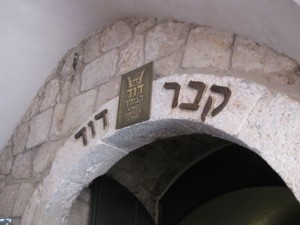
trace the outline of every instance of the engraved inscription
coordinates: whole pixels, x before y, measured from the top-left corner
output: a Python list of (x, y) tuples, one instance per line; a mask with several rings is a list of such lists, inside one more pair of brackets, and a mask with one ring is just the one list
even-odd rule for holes
[[(181, 103), (179, 104), (179, 108), (187, 110), (191, 110), (196, 111), (198, 110), (200, 105), (199, 105), (206, 88), (206, 86), (203, 82), (195, 81), (190, 81), (188, 85), (188, 87), (198, 90), (193, 103)], [(216, 85), (212, 85), (210, 89), (212, 91), (211, 92), (223, 95), (224, 99), (222, 103), (218, 106), (212, 110), (211, 115), (213, 117), (220, 113), (225, 107), (229, 101), (229, 100), (231, 96), (231, 90), (227, 87), (220, 86)], [(166, 89), (174, 89), (174, 95), (172, 103), (172, 108), (176, 108), (178, 104), (178, 102), (180, 91), (180, 86), (181, 85), (176, 82), (165, 82), (164, 87)], [(207, 116), (213, 104), (213, 97), (209, 96), (203, 110), (201, 114), (201, 119), (204, 123), (205, 121)]]
[[(99, 120), (103, 118), (103, 129), (105, 130), (108, 126), (108, 120), (107, 118), (108, 110), (106, 109), (100, 112), (101, 113), (96, 114), (94, 118), (95, 120)], [(75, 135), (75, 139), (80, 139), (78, 138), (82, 137), (83, 143), (86, 146), (88, 143), (88, 138), (87, 129), (85, 126), (79, 130)], [(95, 122), (91, 120), (87, 124), (88, 127), (90, 127), (91, 131), (92, 138), (95, 138), (97, 131), (96, 132)]]
[(116, 129), (118, 129), (140, 122), (150, 119), (150, 106), (152, 83), (152, 77), (153, 63), (150, 63), (137, 69), (122, 76), (120, 93), (119, 100), (119, 104)]

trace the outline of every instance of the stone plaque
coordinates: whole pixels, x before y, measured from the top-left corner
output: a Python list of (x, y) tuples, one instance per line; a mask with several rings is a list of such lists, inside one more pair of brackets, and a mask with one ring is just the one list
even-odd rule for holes
[(150, 117), (151, 95), (152, 87), (153, 61), (126, 74), (122, 75), (121, 82), (119, 100), (118, 113), (117, 118), (116, 129), (118, 129), (131, 125), (144, 121), (148, 120)]

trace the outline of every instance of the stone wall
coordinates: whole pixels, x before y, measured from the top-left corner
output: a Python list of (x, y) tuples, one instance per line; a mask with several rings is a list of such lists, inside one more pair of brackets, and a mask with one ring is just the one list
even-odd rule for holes
[(154, 61), (154, 80), (176, 73), (180, 74), (211, 73), (221, 76), (227, 75), (248, 79), (264, 85), (275, 91), (284, 93), (300, 102), (300, 78), (299, 65), (295, 61), (264, 46), (253, 42), (237, 35), (197, 25), (168, 20), (130, 18), (114, 22), (81, 42), (78, 46), (68, 51), (37, 94), (5, 148), (1, 151), (0, 160), (0, 217), (14, 217), (17, 224), (22, 216), (35, 188), (48, 174), (56, 154), (71, 134), (97, 109), (106, 102), (118, 95), (121, 75), (150, 61)]

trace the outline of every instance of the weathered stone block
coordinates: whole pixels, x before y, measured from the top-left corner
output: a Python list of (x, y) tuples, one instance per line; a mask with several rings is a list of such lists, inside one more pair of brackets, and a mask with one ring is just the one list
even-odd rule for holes
[(14, 158), (13, 157), (12, 147), (11, 146), (7, 146), (1, 151), (0, 158), (0, 174), (10, 174), (11, 172), (13, 161)]
[(66, 111), (62, 129), (63, 134), (68, 134), (72, 132), (81, 124), (92, 114), (94, 107), (97, 92), (95, 91), (97, 90), (92, 90), (90, 91), (85, 93), (79, 96), (73, 98), (68, 105)]
[(30, 126), (30, 131), (29, 135), (27, 139), (26, 147), (29, 148), (30, 148), (37, 145), (42, 143), (47, 140), (50, 127), (53, 109), (51, 108), (43, 112), (32, 118)]
[(1, 194), (0, 195), (0, 216), (3, 217), (11, 217), (15, 201), (17, 197), (19, 186), (19, 184), (11, 184), (13, 185), (9, 185), (5, 186)]
[(24, 183), (20, 185), (17, 197), (15, 202), (13, 211), (12, 216), (15, 217), (21, 217), (23, 214), (28, 203), (31, 198), (35, 188), (34, 189), (34, 185), (30, 183)]
[(38, 95), (32, 100), (32, 101), (29, 107), (24, 115), (22, 119), (23, 124), (24, 123), (30, 120), (32, 117), (33, 116), (37, 114), (39, 110), (39, 105), (40, 99)]
[(128, 41), (131, 37), (132, 33), (131, 29), (128, 25), (128, 24), (122, 21), (117, 21), (103, 31), (101, 37), (101, 44), (100, 44), (102, 52), (106, 52), (112, 49), (122, 45)]
[(231, 48), (233, 41), (233, 34), (223, 32), (215, 30), (210, 28), (204, 27), (198, 27), (193, 30), (190, 33), (187, 44), (185, 50), (183, 61), (183, 67), (187, 68), (191, 67), (198, 68), (209, 68), (228, 69), (229, 67), (231, 52)]
[(67, 104), (57, 104), (55, 107), (53, 114), (51, 126), (50, 133), (49, 135), (51, 140), (56, 140), (60, 138), (61, 136), (62, 127)]
[(154, 67), (155, 75), (158, 75), (156, 76), (161, 77), (171, 75), (177, 70), (181, 60), (182, 56), (183, 55), (179, 52), (176, 52), (171, 55), (154, 63)]
[(19, 153), (24, 151), (25, 149), (25, 148), (27, 137), (29, 133), (29, 122), (22, 124), (18, 126), (17, 130), (13, 137), (14, 145), (13, 151), (14, 155), (15, 155)]
[(177, 50), (185, 44), (188, 33), (188, 26), (182, 23), (178, 23), (173, 21), (168, 21), (158, 25), (149, 31), (146, 40), (145, 50), (146, 52), (146, 61), (151, 61), (160, 58), (165, 57), (171, 54)]
[(297, 70), (298, 66), (296, 62), (283, 55), (278, 54), (264, 45), (260, 45), (254, 42), (244, 38), (238, 37), (235, 42), (233, 54), (232, 59), (232, 68), (238, 70), (247, 72), (274, 73), (282, 73), (284, 74), (288, 72), (293, 72)]
[(148, 30), (154, 26), (156, 24), (157, 20), (158, 19), (146, 19), (146, 20), (141, 22), (141, 23), (137, 25), (135, 31), (135, 35), (141, 34), (142, 33)]
[(35, 157), (33, 165), (33, 172), (36, 174), (40, 174), (44, 172), (47, 168), (49, 168), (53, 161), (57, 152), (62, 146), (64, 142), (64, 139), (63, 141), (51, 142), (49, 142), (41, 146), (38, 150)]
[(70, 213), (70, 217), (68, 223), (66, 224), (71, 225), (88, 225), (89, 223), (90, 205), (84, 202), (80, 201), (76, 201), (73, 205)]
[(82, 91), (90, 89), (95, 87), (106, 82), (107, 81), (114, 75), (116, 71), (116, 67), (118, 60), (118, 53), (117, 49), (107, 53), (103, 55), (99, 58), (88, 65), (85, 68), (82, 75), (82, 84), (81, 89)]
[(119, 74), (122, 74), (139, 67), (143, 65), (144, 59), (144, 37), (143, 35), (139, 35), (134, 38), (134, 39), (130, 41), (126, 47), (120, 53), (120, 60), (118, 65), (119, 69)]
[(115, 76), (117, 77), (114, 77), (109, 81), (101, 86), (100, 86), (97, 97), (96, 102), (95, 110), (96, 108), (96, 110), (102, 105), (114, 97), (115, 97), (119, 94), (120, 88), (120, 76)]
[(12, 175), (16, 178), (30, 178), (32, 174), (33, 156), (34, 154), (31, 150), (30, 152), (22, 153), (17, 156), (14, 162), (13, 166)]
[(59, 92), (59, 83), (58, 79), (54, 79), (49, 82), (46, 87), (43, 94), (43, 99), (41, 103), (40, 110), (41, 111), (43, 111), (49, 108), (54, 106), (56, 102), (56, 98)]
[(101, 55), (100, 44), (100, 34), (98, 33), (94, 34), (87, 40), (87, 41), (84, 47), (84, 54), (83, 59), (84, 63), (88, 63), (95, 59)]

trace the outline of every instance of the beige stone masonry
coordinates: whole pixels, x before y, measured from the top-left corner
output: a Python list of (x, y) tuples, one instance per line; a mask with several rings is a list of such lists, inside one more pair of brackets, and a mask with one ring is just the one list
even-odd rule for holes
[[(22, 217), (22, 225), (59, 225), (68, 221), (70, 208), (80, 192), (94, 178), (104, 173), (127, 153), (141, 146), (160, 138), (196, 133), (213, 135), (242, 145), (258, 153), (283, 179), (300, 200), (299, 173), (300, 158), (299, 153), (299, 130), (300, 74), (299, 65), (287, 56), (278, 53), (264, 45), (256, 43), (240, 36), (206, 27), (169, 20), (130, 18), (111, 23), (102, 30), (91, 35), (77, 46), (68, 51), (37, 94), (15, 131), (10, 143), (0, 153), (0, 216), (10, 216), (14, 213), (18, 221)], [(115, 129), (121, 75), (150, 61), (154, 61), (154, 78), (150, 120), (145, 122), (121, 129)], [(174, 91), (164, 89), (164, 82), (177, 82), (180, 86), (179, 103), (193, 103), (197, 91), (187, 85), (191, 80), (206, 83), (206, 89), (196, 111), (171, 107)], [(213, 98), (212, 107), (219, 105), (223, 100), (223, 96), (210, 90), (213, 84), (229, 87), (232, 91), (232, 95), (226, 107), (214, 118), (209, 110), (205, 122), (201, 122), (201, 115), (209, 96)], [(88, 146), (83, 146), (82, 139), (74, 139), (74, 133), (85, 126), (88, 132)], [(102, 120), (94, 121), (94, 115), (108, 108), (108, 128), (104, 130)], [(22, 213), (28, 199), (22, 199), (21, 196), (31, 196), (32, 189), (28, 186), (34, 182), (36, 188), (23, 217)], [(73, 211), (87, 213), (83, 207), (88, 205), (81, 199)], [(96, 137), (91, 139), (91, 131), (87, 124), (91, 120), (95, 122)], [(86, 220), (71, 214), (71, 223)], [(20, 204), (14, 206), (16, 199)]]
[(82, 84), (81, 89), (82, 91), (90, 89), (95, 87), (106, 82), (107, 81), (114, 75), (116, 71), (116, 67), (118, 59), (118, 52), (117, 50), (113, 50), (103, 55), (99, 58), (91, 63), (87, 66), (85, 68), (82, 75)]
[[(299, 175), (300, 167), (299, 139), (300, 131), (300, 104), (282, 95), (271, 92), (265, 88), (250, 81), (227, 77), (220, 78), (212, 75), (198, 74), (191, 75), (179, 74), (166, 77), (155, 81), (153, 85), (153, 92), (151, 114), (150, 120), (118, 130), (115, 129), (118, 100), (116, 97), (100, 107), (97, 112), (108, 109), (108, 128), (104, 130), (102, 121), (96, 121), (96, 137), (92, 137), (90, 129), (87, 129), (88, 145), (84, 146), (81, 138), (75, 139), (73, 134), (57, 154), (49, 175), (40, 186), (38, 199), (32, 198), (22, 221), (24, 225), (31, 224), (58, 224), (65, 222), (72, 204), (80, 192), (91, 180), (104, 173), (128, 152), (132, 151), (159, 138), (163, 138), (185, 134), (202, 133), (211, 135), (243, 145), (254, 151), (270, 164), (292, 190), (296, 197), (300, 199)], [(190, 80), (202, 82), (207, 86), (205, 93), (201, 100), (199, 109), (195, 111), (171, 107), (174, 94), (171, 90), (167, 90), (163, 87), (165, 82), (177, 82), (181, 87), (179, 98), (179, 103), (186, 102), (193, 102), (196, 92), (187, 86)], [(232, 95), (226, 107), (216, 116), (212, 117), (209, 112), (205, 122), (201, 121), (201, 113), (209, 95), (213, 97), (213, 108), (223, 102), (223, 96), (208, 90), (213, 85), (217, 85), (231, 88)], [(94, 119), (94, 114), (81, 125), (87, 127), (87, 122)], [(285, 137), (278, 143), (271, 141), (281, 139), (278, 137)], [(290, 147), (284, 147), (287, 140)], [(40, 221), (37, 223), (32, 223), (32, 221)]]
[(150, 61), (155, 60), (159, 58), (165, 57), (170, 55), (181, 47), (185, 44), (189, 29), (187, 25), (180, 23), (172, 21), (167, 21), (158, 25), (149, 31), (146, 37), (146, 44), (145, 48), (146, 56), (146, 62)]
[(231, 46), (233, 42), (233, 34), (222, 32), (205, 27), (198, 27), (191, 31), (188, 40), (185, 50), (183, 61), (183, 67), (187, 68), (191, 67), (200, 68), (209, 68), (211, 67), (225, 70), (229, 68), (230, 59), (231, 55)]
[(102, 52), (106, 52), (116, 47), (120, 46), (128, 41), (131, 37), (132, 33), (131, 29), (127, 23), (123, 21), (118, 21), (114, 23), (113, 24), (113, 25), (105, 29), (102, 34), (101, 39), (101, 44), (100, 44)]
[(52, 116), (53, 110), (52, 108), (49, 109), (39, 114), (32, 118), (30, 125), (30, 132), (27, 139), (26, 147), (29, 148), (30, 148), (37, 145), (42, 143), (48, 139), (48, 135), (51, 123)]

